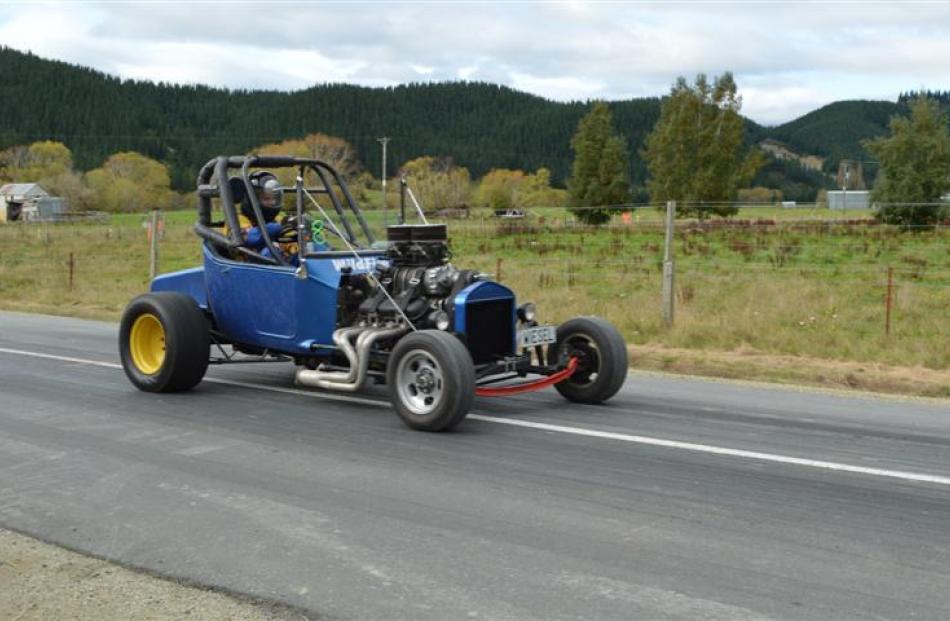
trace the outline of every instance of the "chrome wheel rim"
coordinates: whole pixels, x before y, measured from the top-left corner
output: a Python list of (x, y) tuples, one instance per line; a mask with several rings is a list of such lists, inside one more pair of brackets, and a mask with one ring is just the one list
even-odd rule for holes
[(400, 400), (412, 414), (420, 416), (428, 415), (438, 407), (442, 399), (444, 388), (444, 377), (442, 369), (437, 360), (430, 354), (422, 350), (412, 350), (402, 357), (398, 364), (396, 372), (396, 389)]

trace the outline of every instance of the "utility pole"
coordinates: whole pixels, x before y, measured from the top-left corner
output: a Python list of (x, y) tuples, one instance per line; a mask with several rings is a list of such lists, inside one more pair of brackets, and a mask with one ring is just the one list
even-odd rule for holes
[(387, 185), (387, 144), (391, 137), (381, 137), (376, 140), (382, 144), (382, 160), (381, 173), (382, 195), (384, 215), (384, 221), (388, 224)]

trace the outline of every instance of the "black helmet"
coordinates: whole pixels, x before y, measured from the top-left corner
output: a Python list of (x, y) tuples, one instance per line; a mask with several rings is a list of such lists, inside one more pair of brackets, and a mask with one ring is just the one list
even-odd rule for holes
[[(269, 207), (261, 203), (260, 206), (265, 222), (271, 222), (275, 220), (282, 207), (283, 193), (280, 182), (273, 173), (266, 171), (257, 171), (249, 175), (250, 184), (259, 200), (263, 194), (270, 194), (274, 196), (273, 206)], [(245, 195), (240, 212), (252, 222), (256, 222), (250, 197)]]

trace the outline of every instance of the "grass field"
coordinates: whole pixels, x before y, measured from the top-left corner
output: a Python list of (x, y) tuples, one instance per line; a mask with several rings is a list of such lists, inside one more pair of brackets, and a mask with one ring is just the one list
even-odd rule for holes
[[(950, 367), (950, 231), (946, 227), (907, 233), (884, 226), (829, 221), (827, 209), (812, 218), (800, 210), (760, 208), (742, 212), (734, 223), (679, 221), (676, 234), (676, 316), (673, 328), (663, 327), (660, 310), (663, 233), (660, 214), (654, 209), (638, 210), (629, 223), (618, 218), (602, 230), (573, 225), (562, 209), (538, 210), (527, 220), (508, 222), (478, 217), (449, 222), (454, 264), (496, 274), (524, 300), (536, 301), (545, 321), (556, 322), (578, 314), (600, 314), (618, 325), (631, 344), (652, 348), (811, 358), (945, 371)], [(143, 215), (114, 216), (109, 224), (0, 225), (0, 307), (116, 320), (129, 299), (148, 288), (147, 243)], [(166, 213), (166, 233), (159, 247), (162, 273), (196, 265), (201, 253), (192, 229), (193, 211)], [(893, 303), (890, 335), (885, 334), (885, 296), (888, 267), (893, 269)], [(661, 350), (652, 366), (677, 368), (675, 357), (665, 361)], [(382, 211), (366, 212), (377, 229), (385, 219)], [(73, 286), (69, 288), (69, 254), (74, 258)], [(950, 396), (949, 384), (927, 394)], [(869, 214), (848, 212), (848, 220), (861, 220)]]

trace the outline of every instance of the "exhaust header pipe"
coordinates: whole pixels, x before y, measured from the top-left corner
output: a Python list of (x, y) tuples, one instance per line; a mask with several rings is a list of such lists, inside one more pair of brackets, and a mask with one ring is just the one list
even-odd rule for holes
[[(336, 330), (333, 335), (334, 342), (347, 357), (350, 367), (349, 372), (333, 372), (317, 370), (301, 369), (296, 372), (296, 383), (301, 385), (339, 391), (354, 392), (361, 388), (366, 378), (369, 362), (369, 353), (374, 343), (381, 339), (397, 336), (409, 330), (408, 326), (397, 325), (382, 327), (350, 327)], [(355, 348), (349, 340), (356, 336)]]

